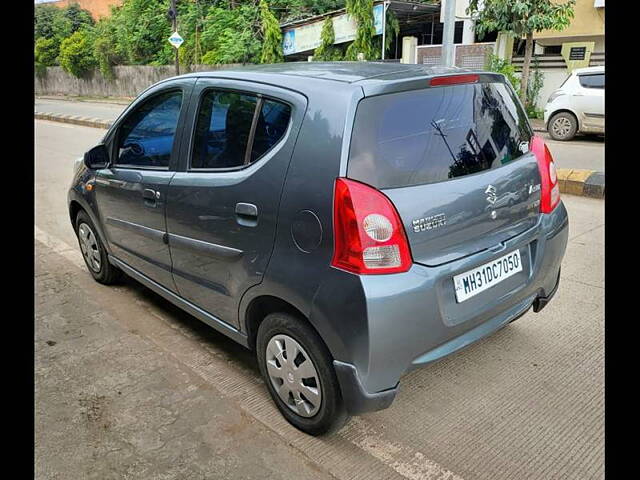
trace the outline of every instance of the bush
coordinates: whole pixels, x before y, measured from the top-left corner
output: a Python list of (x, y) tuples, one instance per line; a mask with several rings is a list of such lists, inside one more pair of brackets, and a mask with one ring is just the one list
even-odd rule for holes
[(46, 66), (51, 66), (55, 65), (59, 54), (60, 42), (55, 38), (48, 38), (40, 37), (35, 43), (35, 50), (34, 55), (36, 63)]
[(520, 79), (516, 75), (514, 66), (507, 60), (501, 58), (491, 53), (487, 58), (486, 70), (503, 74), (510, 83), (517, 94), (519, 94), (520, 86)]
[(64, 70), (79, 78), (86, 76), (96, 65), (96, 62), (93, 51), (93, 47), (90, 36), (86, 31), (77, 31), (69, 37), (62, 41), (60, 48), (60, 53), (58, 57), (58, 62)]

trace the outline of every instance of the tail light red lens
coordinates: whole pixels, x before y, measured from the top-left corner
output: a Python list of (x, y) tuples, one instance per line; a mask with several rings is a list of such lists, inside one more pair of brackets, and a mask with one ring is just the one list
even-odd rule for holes
[(412, 260), (410, 250), (402, 222), (393, 204), (382, 192), (359, 182), (339, 177), (335, 182), (334, 195), (334, 253), (331, 266), (357, 274), (383, 274), (405, 272), (412, 266)]
[(429, 83), (431, 87), (438, 86), (452, 85), (456, 84), (473, 83), (477, 83), (479, 79), (479, 74), (463, 74), (461, 75), (455, 75), (435, 77), (431, 79)]
[(530, 149), (536, 156), (541, 178), (541, 194), (540, 213), (551, 213), (560, 201), (560, 191), (555, 164), (552, 156), (544, 141), (540, 136), (534, 135), (531, 140)]

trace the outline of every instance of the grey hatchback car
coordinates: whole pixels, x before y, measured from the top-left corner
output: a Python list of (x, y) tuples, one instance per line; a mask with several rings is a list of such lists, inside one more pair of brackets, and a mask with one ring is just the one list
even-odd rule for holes
[(554, 162), (542, 139), (534, 135), (520, 102), (502, 75), (487, 72), (382, 63), (322, 63), (304, 62), (195, 73), (160, 81), (143, 92), (116, 120), (99, 145), (88, 151), (77, 167), (68, 196), (69, 214), (89, 271), (96, 281), (110, 285), (124, 272), (215, 329), (256, 352), (259, 368), (277, 408), (292, 425), (312, 435), (335, 431), (352, 415), (388, 408), (396, 396), (401, 376), (411, 369), (438, 360), (503, 327), (529, 310), (540, 311), (557, 291), (568, 232), (568, 216), (560, 197)]

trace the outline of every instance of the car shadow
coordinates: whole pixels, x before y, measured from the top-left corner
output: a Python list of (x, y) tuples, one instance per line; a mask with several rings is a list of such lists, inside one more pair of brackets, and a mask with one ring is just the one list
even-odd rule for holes
[(170, 320), (185, 330), (199, 341), (204, 343), (209, 347), (214, 348), (228, 358), (232, 359), (242, 367), (247, 369), (256, 375), (260, 375), (258, 364), (254, 352), (248, 349), (186, 312), (134, 279), (125, 275), (121, 285), (130, 289), (132, 293), (166, 313)]

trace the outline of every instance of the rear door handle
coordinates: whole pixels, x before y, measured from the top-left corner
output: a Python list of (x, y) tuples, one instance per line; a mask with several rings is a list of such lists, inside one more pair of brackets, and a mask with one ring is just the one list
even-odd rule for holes
[(252, 227), (257, 226), (258, 216), (258, 208), (255, 204), (241, 202), (236, 204), (235, 208), (236, 218), (237, 223), (244, 226), (248, 226)]

